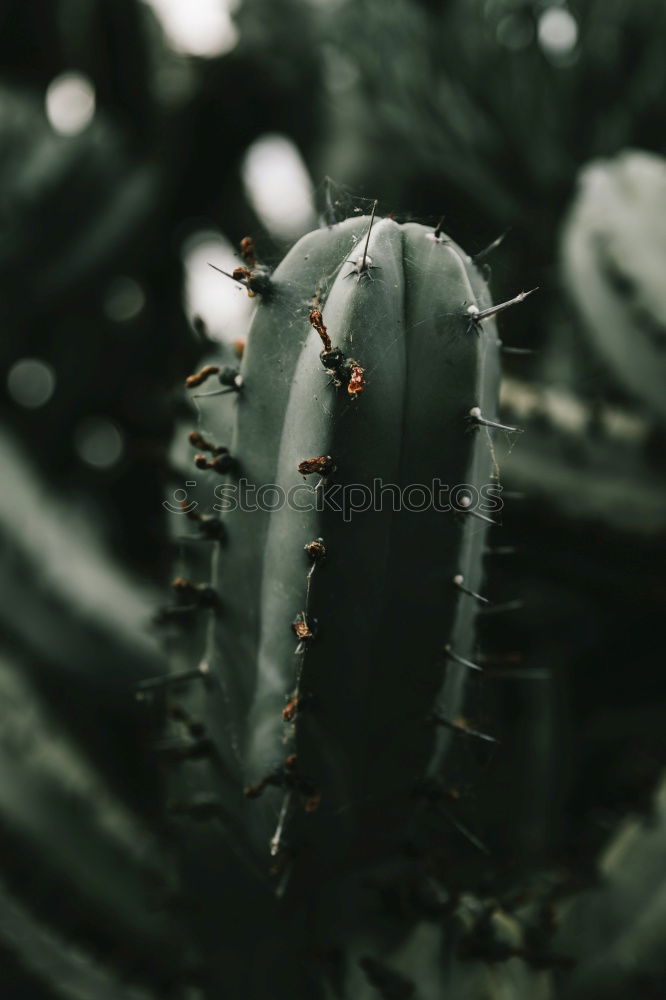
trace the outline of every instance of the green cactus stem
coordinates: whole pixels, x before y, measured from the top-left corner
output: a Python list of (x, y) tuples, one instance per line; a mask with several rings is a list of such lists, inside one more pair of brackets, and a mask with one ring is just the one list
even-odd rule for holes
[[(220, 487), (244, 481), (265, 497), (289, 495), (297, 501), (274, 510), (230, 510), (223, 515), (226, 540), (210, 581), (221, 602), (203, 655), (218, 682), (218, 697), (192, 689), (192, 696), (231, 773), (254, 800), (229, 807), (248, 832), (248, 846), (268, 871), (289, 844), (289, 854), (308, 843), (309, 865), (326, 860), (344, 870), (366, 860), (391, 856), (414, 825), (413, 789), (421, 778), (441, 774), (454, 731), (480, 732), (475, 720), (464, 720), (484, 539), (493, 508), (478, 502), (483, 487), (494, 484), (493, 434), (513, 431), (494, 420), (499, 373), (497, 332), (486, 286), (470, 258), (446, 236), (417, 224), (401, 225), (372, 215), (312, 233), (297, 244), (270, 279), (270, 292), (258, 304), (241, 369), (242, 391), (229, 400), (201, 401), (202, 423), (190, 440), (212, 456), (197, 456), (198, 496), (212, 502), (215, 487), (223, 509), (230, 494)], [(435, 480), (452, 490), (427, 510), (393, 510), (399, 492), (417, 508)], [(370, 496), (377, 481), (384, 487), (382, 509), (340, 510), (340, 498), (359, 502)], [(227, 415), (218, 421), (216, 412), (232, 404), (237, 409), (232, 439), (222, 441)], [(187, 383), (197, 389), (220, 366), (208, 366)], [(214, 465), (231, 453), (235, 467)]]

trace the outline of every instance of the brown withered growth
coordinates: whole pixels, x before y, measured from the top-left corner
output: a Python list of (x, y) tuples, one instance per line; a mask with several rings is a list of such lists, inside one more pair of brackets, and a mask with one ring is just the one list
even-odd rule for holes
[(298, 466), (298, 472), (303, 476), (314, 474), (325, 476), (334, 471), (335, 467), (331, 456), (319, 456), (301, 461)]
[(219, 373), (220, 369), (219, 366), (213, 365), (207, 365), (198, 372), (186, 378), (184, 383), (186, 388), (194, 388), (201, 385), (211, 376)]
[(188, 436), (189, 443), (194, 447), (204, 451), (208, 451), (215, 455), (223, 454), (229, 450), (222, 446), (216, 446), (206, 440), (200, 432), (196, 431), (192, 431)]
[(250, 268), (255, 268), (257, 264), (256, 252), (253, 239), (248, 236), (241, 239), (240, 244), (239, 244), (241, 255), (246, 264)]
[(312, 326), (319, 336), (324, 346), (324, 351), (327, 353), (331, 351), (332, 345), (331, 340), (328, 334), (327, 329), (323, 321), (323, 315), (320, 309), (314, 307), (309, 314), (309, 320)]

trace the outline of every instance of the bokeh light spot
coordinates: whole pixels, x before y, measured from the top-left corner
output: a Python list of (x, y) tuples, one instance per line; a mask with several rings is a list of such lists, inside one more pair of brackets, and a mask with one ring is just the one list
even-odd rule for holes
[(77, 72), (66, 72), (54, 78), (50, 83), (46, 91), (45, 104), (47, 117), (53, 129), (61, 135), (73, 136), (81, 132), (92, 122), (95, 111), (95, 87), (87, 76)]
[(556, 59), (566, 58), (573, 52), (578, 40), (578, 23), (572, 14), (564, 8), (556, 7), (550, 7), (540, 16), (538, 24), (538, 39), (542, 48), (547, 55)]
[(107, 288), (103, 304), (104, 312), (110, 320), (119, 323), (127, 322), (137, 316), (145, 306), (145, 295), (141, 286), (135, 279), (127, 276), (118, 276), (111, 281)]
[(243, 165), (243, 180), (248, 197), (260, 219), (273, 236), (289, 241), (294, 240), (316, 225), (316, 216), (311, 179), (300, 153), (294, 143), (284, 135), (271, 133), (260, 137), (248, 148)]
[(238, 32), (231, 16), (237, 6), (236, 0), (144, 0), (153, 10), (161, 25), (169, 44), (174, 50), (183, 54), (210, 58), (226, 53), (233, 49), (238, 40)]
[(123, 436), (115, 424), (107, 418), (97, 417), (88, 417), (79, 424), (75, 433), (75, 445), (78, 455), (86, 464), (98, 469), (108, 469), (117, 463), (121, 457), (124, 449)]
[(7, 377), (7, 386), (9, 394), (16, 403), (28, 409), (36, 409), (46, 404), (52, 396), (55, 389), (56, 379), (53, 369), (47, 362), (36, 358), (25, 358), (16, 362), (11, 368)]
[(185, 312), (192, 323), (195, 316), (202, 318), (210, 338), (230, 343), (242, 335), (257, 302), (249, 298), (245, 289), (239, 284), (210, 267), (211, 263), (230, 273), (241, 264), (241, 259), (232, 246), (220, 233), (213, 230), (201, 230), (192, 234), (184, 243), (181, 252), (185, 270)]

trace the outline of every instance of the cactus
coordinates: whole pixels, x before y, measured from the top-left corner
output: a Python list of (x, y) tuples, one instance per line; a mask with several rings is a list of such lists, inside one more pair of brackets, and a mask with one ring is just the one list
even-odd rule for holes
[[(392, 893), (428, 896), (426, 870), (445, 843), (469, 841), (484, 848), (456, 814), (457, 781), (493, 737), (469, 707), (478, 691), (473, 622), (482, 604), (482, 558), (499, 493), (493, 439), (496, 429), (515, 432), (494, 420), (499, 374), (499, 346), (494, 317), (506, 304), (491, 307), (488, 291), (472, 260), (439, 229), (374, 219), (374, 213), (317, 231), (299, 241), (268, 281), (261, 274), (259, 301), (239, 374), (209, 364), (186, 382), (202, 416), (191, 438), (197, 488), (182, 503), (188, 535), (200, 528), (199, 541), (182, 540), (172, 605), (165, 615), (175, 668), (162, 682), (169, 717), (162, 739), (180, 763), (172, 780), (171, 805), (181, 825), (188, 816), (213, 819), (224, 836), (196, 836), (227, 873), (226, 902), (236, 913), (237, 948), (247, 949), (247, 935), (261, 936), (257, 907), (244, 919), (236, 908), (229, 882), (247, 877), (253, 897), (294, 941), (300, 961), (269, 957), (282, 974), (254, 984), (253, 996), (300, 996), (309, 973), (299, 966), (302, 954), (355, 956), (344, 987), (346, 997), (360, 973), (380, 996), (409, 995), (404, 974), (390, 971), (390, 955), (418, 927), (427, 902), (410, 903), (398, 924), (377, 911), (376, 897)], [(377, 479), (389, 490), (433, 483), (451, 487), (452, 510), (394, 511), (386, 502), (350, 512), (343, 502), (368, 498)], [(190, 873), (210, 869), (180, 826)], [(232, 992), (233, 945), (226, 941), (216, 959)], [(257, 490), (245, 509), (232, 508), (232, 491), (247, 484)], [(462, 851), (446, 880), (454, 896), (464, 881)], [(213, 546), (212, 570), (203, 572), (204, 545)], [(253, 275), (233, 274), (253, 292)], [(466, 875), (479, 879), (479, 853)], [(235, 412), (231, 439), (227, 438), (230, 406)], [(223, 518), (212, 522), (213, 504)]]
[[(2, 841), (12, 865), (0, 887), (1, 947), (12, 954), (9, 975), (16, 995), (77, 997), (270, 998), (549, 1000), (657, 989), (662, 979), (660, 863), (663, 855), (663, 792), (651, 825), (620, 834), (601, 867), (602, 884), (563, 903), (550, 901), (563, 875), (541, 874), (526, 885), (489, 877), (482, 844), (459, 811), (460, 784), (492, 737), (478, 711), (474, 619), (485, 601), (481, 565), (490, 515), (458, 501), (459, 511), (354, 511), (350, 518), (321, 502), (312, 510), (215, 510), (241, 481), (283, 488), (319, 479), (310, 497), (335, 499), (335, 484), (365, 486), (377, 476), (402, 487), (440, 476), (443, 482), (498, 486), (493, 434), (517, 430), (494, 419), (499, 349), (493, 307), (471, 260), (438, 230), (356, 218), (304, 238), (270, 278), (254, 265), (238, 277), (260, 299), (240, 372), (214, 358), (187, 383), (203, 418), (186, 442), (199, 484), (173, 520), (183, 537), (172, 603), (160, 616), (172, 654), (173, 672), (159, 675), (160, 657), (142, 630), (146, 597), (108, 567), (90, 539), (68, 529), (67, 511), (54, 501), (8, 440), (0, 443), (13, 477), (0, 507), (3, 547), (12, 576), (2, 617), (3, 764)], [(154, 748), (169, 786), (171, 838), (180, 855), (180, 889), (147, 800), (155, 794), (128, 735), (130, 683), (143, 672), (137, 694), (161, 734)], [(30, 566), (41, 565), (42, 590), (30, 590)], [(619, 950), (610, 955), (602, 929), (608, 927)]]
[(664, 257), (664, 224), (661, 208), (666, 190), (666, 165), (661, 157), (648, 153), (627, 151), (610, 161), (594, 161), (581, 174), (579, 192), (566, 224), (563, 236), (563, 268), (564, 280), (596, 351), (606, 362), (614, 379), (651, 415), (662, 423), (666, 417), (666, 403), (663, 388), (666, 371), (663, 354), (666, 331), (666, 298), (663, 285)]

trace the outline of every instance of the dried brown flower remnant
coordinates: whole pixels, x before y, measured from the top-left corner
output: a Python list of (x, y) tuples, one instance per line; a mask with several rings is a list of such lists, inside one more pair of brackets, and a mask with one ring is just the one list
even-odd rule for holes
[(285, 722), (290, 722), (294, 720), (298, 710), (299, 701), (299, 697), (298, 695), (290, 699), (290, 700), (282, 711), (282, 720)]
[(218, 447), (207, 441), (199, 431), (192, 431), (188, 436), (189, 443), (194, 447), (198, 448), (204, 451), (208, 451), (215, 455), (221, 454), (229, 450), (224, 447)]
[(237, 281), (245, 283), (252, 277), (252, 271), (246, 267), (240, 266), (233, 269), (232, 274), (232, 278)]
[(314, 634), (303, 615), (299, 615), (292, 623), (292, 628), (299, 641), (308, 641), (314, 638)]
[(336, 469), (331, 456), (326, 455), (304, 460), (299, 463), (298, 468), (298, 472), (304, 476), (314, 474), (318, 474), (322, 476), (327, 476)]
[(312, 326), (319, 336), (324, 346), (324, 353), (330, 352), (332, 347), (331, 340), (326, 327), (323, 321), (323, 316), (321, 310), (314, 308), (309, 312), (309, 320)]
[(236, 465), (235, 461), (225, 449), (224, 453), (219, 454), (210, 462), (205, 456), (200, 454), (195, 456), (194, 462), (196, 467), (203, 470), (212, 470), (221, 474), (225, 474), (232, 471)]
[(220, 370), (219, 366), (213, 365), (207, 365), (198, 372), (186, 378), (184, 383), (186, 388), (193, 388), (202, 385), (211, 375), (218, 374)]
[(278, 783), (274, 780), (273, 775), (270, 775), (254, 786), (248, 786), (243, 789), (243, 796), (249, 799), (257, 799), (269, 785)]
[(256, 267), (257, 261), (255, 248), (253, 239), (248, 236), (241, 239), (239, 246), (242, 257), (248, 267), (252, 268)]
[(308, 543), (304, 546), (304, 550), (313, 562), (318, 562), (324, 559), (326, 555), (326, 548), (322, 538), (317, 538)]
[(350, 373), (347, 389), (348, 394), (354, 399), (365, 390), (366, 382), (363, 368), (359, 365), (353, 359), (349, 359)]

